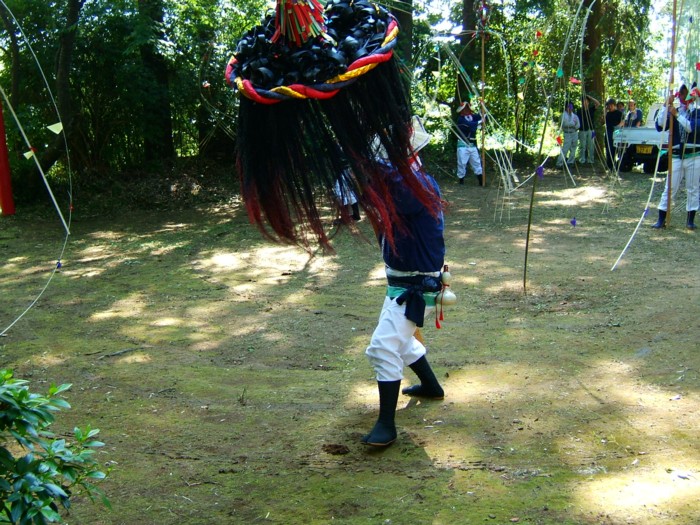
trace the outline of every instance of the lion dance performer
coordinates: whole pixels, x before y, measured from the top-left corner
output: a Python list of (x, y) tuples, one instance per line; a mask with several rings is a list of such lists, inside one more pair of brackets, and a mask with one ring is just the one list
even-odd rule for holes
[[(350, 164), (348, 190), (353, 192), (382, 242), (385, 258), (391, 253), (398, 262), (406, 235), (413, 235), (411, 219), (403, 206), (408, 202), (421, 211), (421, 219), (441, 231), (442, 201), (436, 185), (415, 164), (415, 151), (411, 143), (411, 115), (408, 87), (393, 52), (398, 36), (398, 23), (386, 9), (365, 0), (331, 0), (324, 10), (317, 0), (277, 0), (276, 9), (242, 37), (226, 70), (226, 80), (240, 92), (236, 160), (241, 189), (249, 219), (273, 240), (307, 246), (314, 241), (324, 248), (331, 249), (320, 209), (331, 208), (347, 223), (352, 222), (342, 201), (332, 193), (338, 175)], [(380, 415), (377, 425), (362, 441), (367, 444), (385, 447), (396, 438), (394, 418), (401, 375), (394, 369), (388, 375), (380, 369), (389, 357), (376, 354), (369, 357), (376, 369), (380, 398)], [(403, 278), (423, 268), (400, 268), (396, 282), (408, 292), (401, 300), (407, 314), (413, 316), (424, 302), (422, 284)], [(420, 347), (413, 342), (417, 324), (411, 320), (403, 337), (415, 348), (409, 359), (418, 359), (419, 378), (425, 377), (429, 368)], [(440, 398), (443, 393), (429, 384), (412, 388), (406, 394)], [(431, 287), (441, 269), (430, 266)], [(442, 251), (434, 258), (442, 260)], [(375, 359), (385, 362), (377, 366)]]

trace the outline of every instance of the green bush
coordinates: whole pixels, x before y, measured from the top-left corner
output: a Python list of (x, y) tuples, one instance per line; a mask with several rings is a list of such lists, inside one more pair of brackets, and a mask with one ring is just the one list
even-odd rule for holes
[(109, 502), (98, 488), (90, 483), (94, 480), (104, 479), (107, 475), (100, 470), (93, 456), (96, 448), (104, 444), (93, 439), (100, 431), (96, 428), (74, 429), (75, 444), (57, 438), (48, 429), (53, 422), (55, 413), (71, 406), (58, 395), (69, 389), (72, 385), (51, 386), (47, 395), (43, 396), (29, 391), (28, 381), (13, 378), (13, 371), (1, 369), (0, 374), (0, 523), (27, 524), (40, 524), (63, 521), (59, 511), (59, 504), (66, 509), (70, 508), (70, 496), (85, 492), (93, 502), (97, 495), (109, 508)]

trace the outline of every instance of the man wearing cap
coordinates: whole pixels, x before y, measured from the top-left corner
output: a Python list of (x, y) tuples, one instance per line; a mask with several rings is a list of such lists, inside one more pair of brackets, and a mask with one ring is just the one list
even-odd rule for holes
[(579, 154), (578, 159), (579, 163), (584, 164), (593, 164), (595, 155), (594, 129), (595, 127), (595, 111), (600, 105), (600, 101), (589, 95), (585, 95), (582, 99), (582, 107), (577, 113), (579, 120), (581, 126), (578, 133)]
[(481, 114), (473, 112), (469, 101), (465, 101), (458, 107), (457, 132), (458, 136), (457, 147), (457, 176), (459, 180), (459, 184), (464, 184), (467, 168), (469, 166), (477, 178), (479, 186), (483, 186), (483, 181), (481, 161), (478, 150), (476, 146), (476, 133), (479, 126), (483, 119)]
[(562, 114), (561, 127), (564, 135), (563, 146), (562, 144), (560, 155), (557, 161), (556, 165), (559, 169), (563, 166), (563, 162), (566, 162), (568, 166), (573, 166), (575, 161), (576, 148), (578, 140), (578, 131), (580, 128), (580, 122), (577, 115), (573, 111), (573, 104), (569, 102), (566, 104), (564, 113)]
[(614, 99), (611, 98), (606, 101), (606, 112), (605, 116), (606, 132), (606, 163), (609, 170), (614, 171), (615, 169), (615, 148), (613, 144), (613, 137), (614, 131), (622, 125), (623, 119), (622, 113), (618, 110)]

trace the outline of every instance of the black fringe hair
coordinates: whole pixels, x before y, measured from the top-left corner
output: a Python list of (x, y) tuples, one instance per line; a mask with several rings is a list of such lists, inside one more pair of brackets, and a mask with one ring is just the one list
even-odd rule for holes
[[(326, 250), (332, 250), (324, 222), (323, 207), (330, 207), (336, 217), (343, 214), (341, 201), (331, 197), (336, 181), (346, 166), (350, 166), (352, 175), (347, 183), (355, 194), (378, 235), (384, 235), (393, 246), (393, 226), (401, 228), (401, 219), (396, 212), (392, 196), (392, 185), (399, 184), (406, 185), (433, 214), (438, 215), (442, 204), (429, 185), (425, 184), (420, 173), (412, 172), (411, 117), (408, 85), (400, 74), (398, 59), (393, 57), (361, 76), (330, 99), (300, 99), (266, 105), (241, 96), (236, 160), (243, 197), (250, 220), (259, 227), (265, 236), (278, 242), (297, 244), (308, 247), (313, 239)], [(389, 13), (365, 1), (347, 3), (363, 10), (372, 9), (389, 19)], [(342, 4), (342, 0), (335, 0), (335, 8)], [(378, 155), (380, 148), (385, 159), (380, 159)], [(369, 38), (376, 42), (376, 34)]]

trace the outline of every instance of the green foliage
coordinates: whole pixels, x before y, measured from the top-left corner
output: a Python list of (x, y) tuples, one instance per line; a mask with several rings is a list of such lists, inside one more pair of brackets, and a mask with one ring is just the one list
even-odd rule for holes
[(39, 524), (62, 521), (58, 504), (67, 510), (76, 489), (83, 491), (92, 499), (98, 494), (108, 507), (110, 503), (93, 483), (106, 477), (94, 458), (94, 450), (104, 444), (94, 439), (100, 430), (87, 427), (74, 429), (74, 443), (56, 437), (49, 430), (58, 411), (70, 408), (69, 404), (58, 396), (69, 389), (71, 385), (51, 386), (46, 396), (30, 392), (27, 381), (13, 378), (13, 372), (0, 369), (0, 523), (27, 524)]
[[(484, 93), (486, 105), (501, 127), (499, 133), (509, 133), (522, 143), (537, 146), (541, 137), (548, 106), (550, 123), (558, 122), (565, 102), (571, 100), (578, 106), (584, 86), (570, 83), (569, 78), (574, 77), (590, 84), (595, 72), (599, 73), (604, 83), (598, 92), (590, 93), (602, 102), (608, 97), (626, 100), (633, 96), (643, 110), (658, 100), (666, 75), (667, 65), (663, 57), (656, 57), (649, 52), (658, 37), (650, 31), (650, 0), (621, 0), (605, 3), (601, 10), (601, 21), (595, 28), (600, 34), (600, 44), (595, 54), (588, 55), (588, 39), (594, 30), (590, 18), (585, 32), (579, 25), (571, 26), (581, 3), (564, 0), (531, 1), (527, 0), (510, 0), (491, 4), (485, 43), (485, 62), (481, 64), (481, 37), (478, 33), (472, 38), (474, 27), (464, 28), (467, 38), (433, 29), (443, 20), (433, 14), (415, 13), (421, 22), (414, 24), (414, 104), (419, 114), (427, 116), (426, 127), (430, 130), (436, 127), (436, 122), (450, 117), (450, 109), (455, 107), (457, 66), (445, 57), (444, 50), (448, 46), (459, 60), (474, 84), (478, 86), (483, 74), (485, 82)], [(471, 1), (451, 2), (449, 21), (454, 28), (462, 29), (462, 9), (471, 9)], [(579, 22), (586, 16), (586, 3), (579, 12)]]
[[(73, 113), (67, 138), (73, 178), (79, 191), (95, 182), (87, 179), (135, 176), (146, 179), (147, 147), (164, 129), (152, 110), (155, 103), (171, 112), (173, 147), (179, 158), (206, 154), (229, 160), (236, 134), (237, 96), (225, 83), (222, 75), (241, 35), (259, 23), (270, 2), (263, 0), (165, 0), (143, 3), (132, 0), (89, 0), (82, 3), (77, 27), (66, 28), (67, 0), (14, 0), (6, 2), (17, 21), (2, 7), (4, 31), (0, 32), (0, 84), (11, 94), (13, 107), (38, 154), (55, 138), (46, 128), (58, 119), (37, 63), (41, 66), (52, 88), (62, 35), (74, 29), (76, 37), (70, 79), (70, 100)], [(509, 0), (491, 3), (483, 72), (480, 58), (481, 38), (463, 37), (434, 29), (447, 17), (453, 28), (461, 29), (463, 9), (474, 9), (471, 0), (450, 0), (446, 2), (413, 3), (413, 40), (414, 106), (432, 132), (447, 128), (443, 120), (451, 118), (457, 91), (457, 68), (443, 53), (447, 45), (477, 84), (484, 75), (486, 105), (502, 127), (527, 145), (538, 141), (547, 104), (560, 109), (565, 99), (579, 97), (580, 87), (565, 83), (569, 76), (589, 79), (594, 69), (605, 82), (603, 93), (595, 93), (595, 97), (627, 98), (630, 90), (642, 109), (657, 101), (669, 65), (648, 58), (654, 36), (649, 31), (650, 0), (616, 0), (600, 4), (600, 45), (594, 62), (582, 63), (586, 35), (574, 34), (567, 50), (563, 47), (579, 3), (566, 0)], [(10, 162), (16, 183), (32, 180), (42, 189), (35, 166), (24, 157), (28, 147), (6, 113)], [(697, 28), (685, 14), (680, 21), (681, 50), (697, 47)], [(66, 158), (48, 173), (52, 183), (67, 176)], [(163, 67), (168, 80), (154, 79), (153, 62)], [(552, 81), (561, 63), (564, 75), (561, 82)], [(535, 48), (539, 53), (535, 67), (530, 66)], [(694, 65), (685, 53), (686, 71)], [(151, 172), (164, 172), (157, 162)], [(149, 6), (157, 9), (152, 14), (144, 11)], [(538, 29), (544, 36), (535, 40)]]

